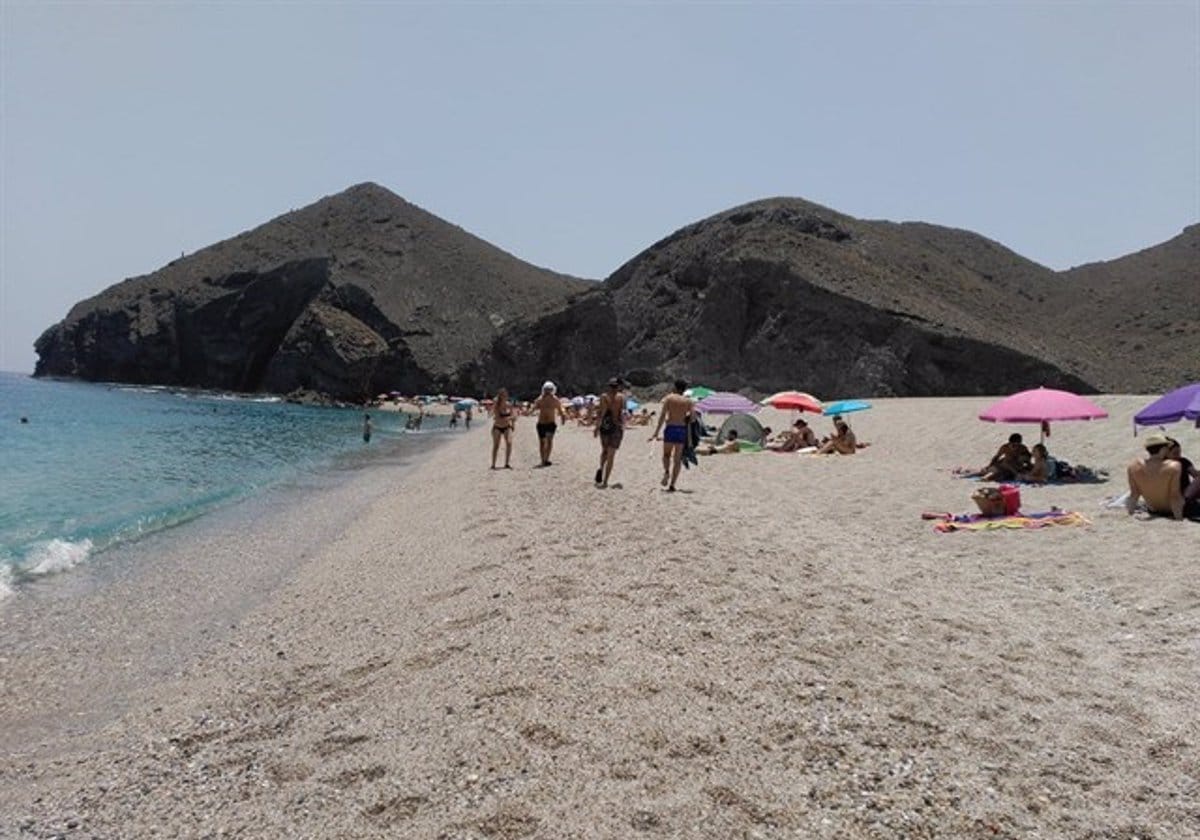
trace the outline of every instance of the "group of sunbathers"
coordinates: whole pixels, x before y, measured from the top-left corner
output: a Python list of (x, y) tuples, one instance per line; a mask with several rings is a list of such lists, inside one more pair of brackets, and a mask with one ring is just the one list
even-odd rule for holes
[(769, 438), (766, 447), (769, 451), (782, 452), (796, 452), (811, 451), (815, 454), (834, 454), (853, 455), (867, 444), (860, 443), (846, 421), (839, 414), (832, 417), (834, 429), (830, 435), (818, 440), (816, 434), (803, 418), (797, 419), (790, 430), (785, 430), (775, 437)]
[[(1127, 469), (1129, 492), (1125, 498), (1126, 510), (1132, 514), (1144, 509), (1151, 514), (1200, 520), (1200, 473), (1192, 462), (1183, 456), (1180, 442), (1159, 433), (1153, 433), (1144, 440), (1146, 455), (1133, 461)], [(1055, 481), (1084, 480), (1092, 473), (1084, 467), (1074, 467), (1051, 456), (1043, 443), (1038, 443), (1030, 449), (1024, 445), (1020, 434), (1013, 433), (987, 464), (979, 470), (958, 470), (957, 475), (998, 482), (1021, 481), (1040, 484)]]
[(999, 448), (988, 464), (978, 470), (959, 470), (958, 475), (965, 477), (976, 477), (986, 481), (1022, 481), (1041, 484), (1056, 479), (1067, 479), (1072, 477), (1073, 467), (1052, 457), (1043, 443), (1038, 443), (1031, 449), (1024, 445), (1020, 433), (1014, 433)]

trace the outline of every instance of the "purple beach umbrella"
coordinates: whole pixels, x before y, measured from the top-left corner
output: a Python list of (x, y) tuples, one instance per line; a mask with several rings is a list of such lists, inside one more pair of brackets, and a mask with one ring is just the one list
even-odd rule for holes
[(1200, 429), (1200, 381), (1175, 390), (1163, 396), (1141, 410), (1134, 416), (1134, 430), (1136, 436), (1137, 426), (1159, 426), (1185, 419), (1194, 420)]
[(703, 413), (721, 414), (752, 413), (759, 411), (761, 406), (749, 399), (739, 394), (731, 392), (717, 392), (705, 397), (695, 405)]

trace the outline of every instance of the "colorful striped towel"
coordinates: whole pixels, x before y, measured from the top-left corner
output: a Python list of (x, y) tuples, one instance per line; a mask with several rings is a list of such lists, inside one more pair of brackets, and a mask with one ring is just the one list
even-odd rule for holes
[(1039, 529), (1051, 526), (1076, 526), (1092, 524), (1081, 513), (1054, 509), (1044, 512), (990, 517), (979, 514), (967, 514), (955, 516), (944, 514), (942, 520), (934, 524), (934, 530), (943, 533), (962, 530), (981, 531), (1008, 529)]

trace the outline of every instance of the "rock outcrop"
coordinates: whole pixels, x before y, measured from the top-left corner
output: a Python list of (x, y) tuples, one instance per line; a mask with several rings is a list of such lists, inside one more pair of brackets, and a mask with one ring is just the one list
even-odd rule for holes
[(460, 368), (478, 358), (497, 335), (518, 322), (559, 311), (572, 296), (590, 287), (587, 282), (531, 266), (410, 204), (375, 184), (362, 184), (174, 262), (154, 273), (122, 282), (75, 306), (64, 321), (47, 330), (35, 343), (39, 358), (35, 375), (285, 393), (302, 388), (345, 399), (360, 399), (383, 390), (425, 391), (452, 387)]
[[(523, 392), (535, 388), (548, 342), (598, 361), (589, 372), (570, 365), (557, 372), (567, 383), (592, 386), (617, 369), (636, 382), (662, 390), (679, 374), (717, 388), (765, 393), (796, 386), (823, 395), (914, 395), (993, 394), (1044, 384), (1089, 392), (1092, 384), (1073, 373), (1067, 359), (1025, 315), (1057, 280), (1055, 274), (975, 234), (924, 225), (864, 222), (797, 199), (771, 199), (736, 208), (686, 227), (654, 245), (617, 270), (594, 295), (580, 299), (550, 322), (505, 335), (494, 347), (481, 379), (489, 384), (505, 382)], [(616, 324), (616, 346), (606, 345), (579, 324)]]

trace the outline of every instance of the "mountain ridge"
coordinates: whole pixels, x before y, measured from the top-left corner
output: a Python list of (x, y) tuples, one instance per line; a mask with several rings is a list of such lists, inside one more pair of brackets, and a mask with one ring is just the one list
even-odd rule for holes
[[(285, 214), (81, 301), (37, 340), (38, 374), (283, 392), (300, 388), (356, 400), (380, 390), (491, 392), (503, 384), (527, 392), (547, 377), (589, 391), (617, 370), (646, 388), (661, 389), (677, 375), (697, 376), (716, 386), (765, 391), (802, 384), (821, 393), (871, 395), (986, 393), (1053, 382), (1077, 390), (1157, 390), (1195, 366), (1196, 326), (1185, 313), (1200, 311), (1197, 250), (1200, 225), (1189, 226), (1177, 238), (1116, 260), (1055, 272), (975, 232), (924, 223), (861, 220), (804, 199), (777, 197), (748, 202), (686, 225), (654, 242), (598, 284), (532, 265), (368, 181)], [(1178, 297), (1180, 316), (1164, 321), (1149, 309), (1141, 320), (1128, 320), (1129, 304), (1157, 291)], [(1152, 363), (1111, 357), (1109, 339), (1160, 349)]]

